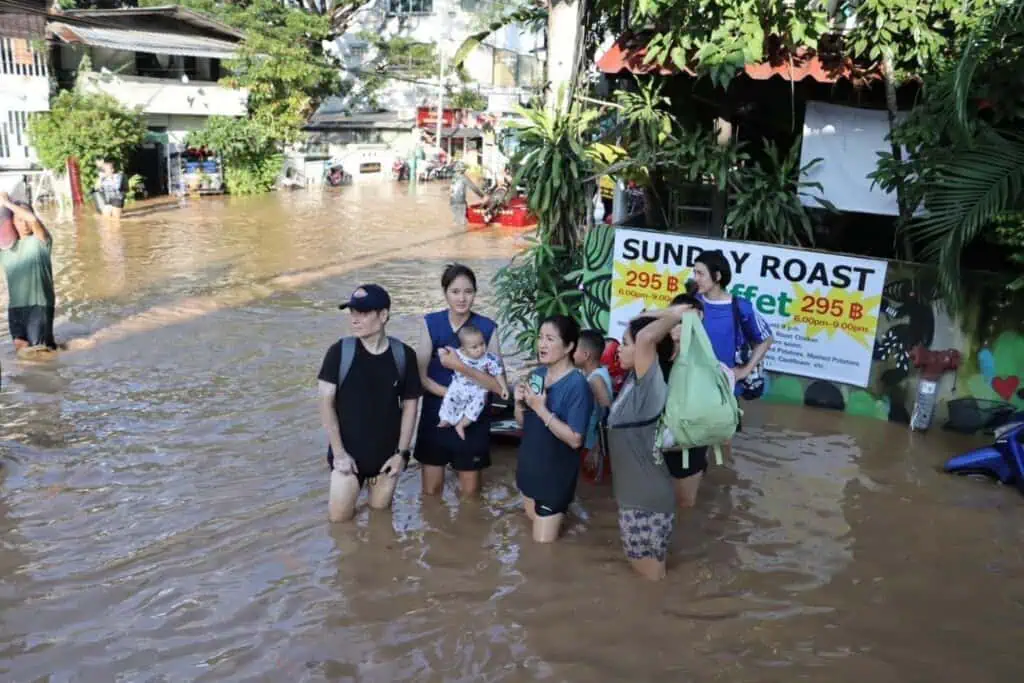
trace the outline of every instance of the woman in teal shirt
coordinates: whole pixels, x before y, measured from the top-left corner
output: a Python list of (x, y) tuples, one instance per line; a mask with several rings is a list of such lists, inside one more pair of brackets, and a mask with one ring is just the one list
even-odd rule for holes
[(54, 350), (57, 346), (53, 336), (53, 324), (55, 301), (51, 255), (52, 237), (30, 207), (24, 203), (12, 201), (6, 193), (0, 193), (0, 223), (11, 219), (18, 237), (15, 243), (6, 249), (0, 250), (0, 263), (6, 275), (9, 299), (8, 306), (8, 318), (9, 330), (17, 352), (32, 347), (46, 347)]

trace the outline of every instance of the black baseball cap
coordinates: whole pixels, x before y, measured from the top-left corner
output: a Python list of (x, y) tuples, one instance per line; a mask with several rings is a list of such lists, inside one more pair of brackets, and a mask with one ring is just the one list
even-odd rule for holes
[(374, 284), (364, 284), (357, 288), (352, 294), (348, 302), (339, 305), (339, 309), (343, 310), (350, 309), (360, 312), (369, 312), (383, 310), (390, 310), (391, 303), (390, 296), (384, 288)]

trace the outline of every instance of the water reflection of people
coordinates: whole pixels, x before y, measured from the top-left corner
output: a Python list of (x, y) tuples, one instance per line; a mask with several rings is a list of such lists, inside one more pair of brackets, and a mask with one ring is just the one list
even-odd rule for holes
[(533, 537), (536, 542), (549, 543), (556, 540), (566, 513), (574, 498), (580, 467), (579, 451), (582, 446), (593, 408), (593, 398), (586, 377), (573, 365), (573, 354), (577, 346), (580, 332), (579, 325), (566, 315), (554, 315), (542, 322), (538, 342), (538, 359), (542, 366), (531, 375), (529, 386), (521, 382), (515, 389), (515, 416), (523, 432), (517, 463), (516, 482), (524, 500), (525, 511), (533, 524)]
[(445, 270), (440, 281), (449, 308), (428, 314), (424, 317), (424, 331), (417, 349), (417, 357), (424, 390), (416, 447), (416, 457), (422, 466), (422, 487), (425, 495), (439, 495), (443, 488), (445, 468), (450, 465), (457, 473), (461, 495), (474, 495), (480, 491), (483, 470), (490, 466), (490, 420), (486, 410), (477, 421), (467, 426), (462, 440), (451, 428), (439, 428), (439, 413), (443, 398), (456, 371), (493, 393), (501, 394), (503, 388), (497, 378), (462, 362), (454, 350), (459, 345), (457, 333), (468, 322), (483, 333), (488, 351), (500, 359), (499, 335), (495, 321), (471, 311), (477, 291), (477, 277), (470, 268), (460, 264), (451, 264)]
[[(331, 346), (326, 354), (318, 377), (320, 392), (320, 413), (329, 441), (327, 460), (331, 473), (329, 504), (329, 517), (332, 522), (346, 521), (354, 517), (357, 498), (363, 483), (370, 483), (370, 506), (381, 510), (390, 507), (399, 476), (408, 463), (421, 387), (414, 350), (396, 340), (400, 348), (394, 349), (385, 329), (390, 315), (390, 297), (384, 289), (376, 285), (362, 285), (340, 309), (349, 309), (355, 338), (343, 339)], [(404, 369), (400, 368), (396, 353), (405, 354)]]
[(5, 272), (8, 290), (8, 319), (9, 329), (16, 351), (21, 353), (33, 350), (56, 349), (53, 333), (55, 298), (51, 255), (53, 239), (28, 203), (12, 201), (6, 192), (0, 192), (0, 225), (11, 220), (17, 237), (7, 249), (0, 249), (0, 262)]

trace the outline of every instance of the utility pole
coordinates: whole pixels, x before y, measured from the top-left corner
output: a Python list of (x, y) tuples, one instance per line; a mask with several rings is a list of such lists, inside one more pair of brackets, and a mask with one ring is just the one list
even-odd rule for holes
[(440, 67), (438, 85), (437, 134), (436, 143), (439, 150), (442, 149), (443, 117), (443, 109), (445, 74), (446, 66), (446, 48), (455, 14), (455, 11), (449, 11), (446, 25), (444, 35), (438, 42), (438, 51), (440, 54)]
[(439, 45), (440, 59), (440, 69), (438, 83), (437, 126), (436, 127), (436, 144), (439, 150), (442, 148), (443, 118), (444, 83), (446, 63), (446, 57), (443, 44)]

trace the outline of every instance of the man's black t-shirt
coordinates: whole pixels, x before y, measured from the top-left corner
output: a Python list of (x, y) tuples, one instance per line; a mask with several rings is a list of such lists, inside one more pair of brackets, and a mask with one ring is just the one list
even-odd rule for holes
[[(335, 394), (335, 408), (339, 421), (341, 438), (344, 448), (354, 459), (361, 476), (374, 477), (387, 460), (394, 455), (399, 442), (401, 423), (401, 401), (420, 398), (422, 390), (415, 353), (408, 345), (402, 344), (406, 358), (404, 379), (399, 377), (394, 355), (388, 347), (379, 355), (371, 354), (361, 342), (357, 342), (352, 364), (344, 381)], [(318, 376), (319, 380), (337, 385), (340, 369), (341, 341), (329, 347)]]

